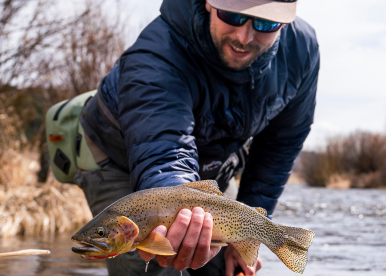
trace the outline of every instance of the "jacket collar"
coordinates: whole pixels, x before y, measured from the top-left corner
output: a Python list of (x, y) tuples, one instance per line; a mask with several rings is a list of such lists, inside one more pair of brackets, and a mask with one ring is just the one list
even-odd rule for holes
[(187, 40), (206, 63), (220, 74), (235, 83), (243, 84), (249, 82), (254, 86), (254, 81), (262, 77), (270, 68), (272, 59), (274, 58), (278, 50), (280, 37), (269, 50), (257, 58), (248, 69), (237, 71), (224, 66), (220, 59), (218, 52), (215, 47), (210, 34), (209, 21), (209, 15), (205, 8), (205, 0), (164, 0), (161, 9), (161, 17), (176, 31)]

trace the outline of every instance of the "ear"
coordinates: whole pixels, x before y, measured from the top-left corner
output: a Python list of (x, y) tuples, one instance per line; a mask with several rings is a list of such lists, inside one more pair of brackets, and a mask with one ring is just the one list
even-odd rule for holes
[(205, 6), (207, 11), (210, 13), (211, 11), (211, 7), (209, 3), (208, 2), (207, 0)]

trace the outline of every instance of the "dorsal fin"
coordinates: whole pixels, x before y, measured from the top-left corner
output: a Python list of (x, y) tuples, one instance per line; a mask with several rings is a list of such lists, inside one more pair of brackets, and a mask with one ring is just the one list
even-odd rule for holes
[(216, 181), (214, 180), (202, 180), (204, 181), (199, 181), (187, 183), (180, 185), (185, 187), (194, 189), (210, 194), (215, 194), (221, 196), (223, 196), (223, 194), (220, 190)]
[(256, 207), (255, 206), (255, 210), (261, 214), (265, 216), (267, 216), (267, 212), (264, 208)]

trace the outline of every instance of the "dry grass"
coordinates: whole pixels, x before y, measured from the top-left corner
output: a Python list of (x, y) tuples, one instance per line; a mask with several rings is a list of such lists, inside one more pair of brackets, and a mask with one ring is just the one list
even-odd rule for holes
[(296, 172), (292, 172), (289, 179), (288, 178), (287, 184), (293, 184), (306, 183), (306, 182), (302, 176), (301, 177), (300, 173)]
[(57, 182), (51, 175), (45, 184), (38, 183), (36, 173), (39, 168), (37, 161), (38, 154), (34, 153), (29, 153), (21, 154), (13, 150), (6, 150), (0, 159), (0, 214), (6, 215), (0, 222), (0, 237), (8, 237), (21, 234), (25, 235), (42, 234), (53, 234), (57, 232), (62, 232), (73, 229), (77, 226), (85, 223), (92, 218), (92, 216), (81, 189), (76, 186)]
[(318, 152), (303, 152), (301, 156), (302, 170), (302, 175), (310, 186), (316, 186), (336, 188), (378, 188), (386, 186), (386, 135), (363, 132), (357, 132), (345, 137), (335, 137), (329, 141), (324, 151)]
[[(36, 234), (61, 232), (72, 229), (78, 224), (83, 224), (90, 219), (91, 215), (82, 191), (77, 186), (60, 184), (51, 175), (45, 184), (38, 183), (36, 173), (41, 165), (36, 160), (45, 160), (44, 131), (44, 115), (49, 107), (62, 100), (70, 98), (78, 94), (95, 89), (101, 80), (112, 67), (127, 45), (125, 28), (127, 24), (121, 17), (109, 18), (110, 10), (106, 11), (102, 1), (84, 1), (84, 7), (66, 19), (54, 14), (61, 14), (60, 5), (51, 5), (51, 1), (39, 1), (34, 10), (30, 5), (20, 5), (20, 1), (4, 1), (0, 3), (0, 9), (5, 11), (0, 15), (0, 72), (0, 213), (7, 216), (0, 221), (0, 237), (22, 234)], [(24, 20), (27, 26), (19, 41), (14, 39), (15, 22), (19, 22), (24, 9), (29, 9), (27, 13), (33, 15), (33, 21)], [(45, 172), (43, 164), (40, 179), (45, 182)], [(109, 2), (109, 7), (115, 7), (118, 13), (120, 7), (118, 1), (116, 6)], [(5, 46), (14, 45), (11, 53)], [(25, 4), (36, 1), (24, 0)]]

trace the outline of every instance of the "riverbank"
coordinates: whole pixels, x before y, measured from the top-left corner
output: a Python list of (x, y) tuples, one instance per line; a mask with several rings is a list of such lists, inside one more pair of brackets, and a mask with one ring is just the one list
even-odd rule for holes
[(64, 184), (60, 183), (51, 175), (46, 183), (37, 183), (37, 173), (39, 167), (37, 154), (32, 152), (21, 154), (15, 151), (9, 150), (2, 156), (0, 171), (0, 214), (6, 215), (0, 222), (0, 237), (6, 238), (18, 235), (52, 235), (72, 230), (76, 227), (84, 224), (90, 220), (92, 216), (86, 201), (82, 190), (75, 185)]

